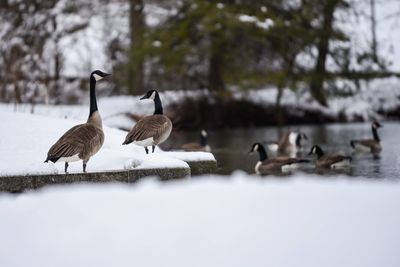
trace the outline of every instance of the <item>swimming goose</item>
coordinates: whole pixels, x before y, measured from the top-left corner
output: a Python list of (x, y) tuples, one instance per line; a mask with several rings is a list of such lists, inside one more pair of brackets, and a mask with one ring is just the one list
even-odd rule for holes
[(181, 146), (182, 149), (186, 151), (200, 151), (209, 152), (211, 151), (210, 147), (207, 143), (207, 139), (208, 135), (206, 131), (203, 129), (200, 134), (200, 143), (188, 143)]
[(152, 151), (154, 154), (155, 146), (165, 141), (169, 136), (172, 130), (172, 122), (167, 116), (163, 115), (163, 111), (162, 104), (160, 99), (159, 94), (156, 90), (150, 90), (140, 99), (150, 99), (154, 101), (155, 106), (155, 110), (153, 115), (147, 116), (143, 118), (138, 121), (127, 135), (123, 145), (133, 143), (137, 145), (145, 147), (146, 154), (150, 153), (149, 152), (147, 147), (152, 145)]
[(101, 71), (97, 70), (91, 73), (90, 78), (90, 111), (88, 119), (86, 123), (75, 126), (69, 130), (52, 146), (48, 152), (46, 162), (50, 161), (54, 163), (61, 161), (65, 162), (65, 173), (67, 173), (69, 162), (83, 160), (83, 172), (86, 172), (86, 165), (90, 158), (99, 151), (103, 144), (104, 140), (104, 135), (102, 127), (102, 121), (97, 106), (95, 86), (96, 88), (96, 82), (110, 75)]
[(374, 121), (371, 126), (373, 137), (373, 139), (352, 140), (350, 142), (351, 145), (356, 152), (370, 153), (377, 154), (381, 152), (382, 148), (381, 144), (380, 143), (380, 139), (378, 135), (377, 130), (378, 128), (383, 127), (382, 125), (375, 121)]
[(305, 133), (302, 132), (298, 130), (294, 131), (289, 131), (284, 134), (277, 142), (269, 143), (267, 146), (268, 150), (272, 152), (276, 152), (279, 154), (287, 154), (291, 156), (295, 156), (296, 154), (297, 153), (301, 151), (302, 146), (301, 142), (304, 138), (306, 140), (308, 139)]
[(314, 145), (311, 149), (308, 155), (312, 155), (313, 154), (317, 155), (316, 166), (318, 168), (331, 168), (333, 169), (350, 167), (351, 162), (352, 158), (348, 156), (339, 155), (339, 154), (326, 155), (320, 147), (316, 145)]
[(285, 171), (291, 168), (299, 167), (298, 166), (299, 163), (306, 163), (310, 161), (306, 159), (283, 157), (278, 157), (269, 159), (265, 150), (264, 146), (259, 143), (254, 143), (249, 153), (257, 151), (259, 154), (259, 160), (255, 166), (255, 170), (256, 174), (267, 174), (273, 172), (281, 171)]

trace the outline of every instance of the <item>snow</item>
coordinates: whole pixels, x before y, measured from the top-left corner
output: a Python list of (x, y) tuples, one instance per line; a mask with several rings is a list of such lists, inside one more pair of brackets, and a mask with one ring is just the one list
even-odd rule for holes
[(257, 17), (243, 14), (239, 16), (239, 20), (243, 22), (253, 23), (259, 27), (264, 29), (268, 29), (272, 26), (274, 25), (274, 21), (268, 18), (263, 21), (260, 21)]
[[(393, 111), (400, 107), (400, 79), (393, 77), (391, 78), (378, 79), (371, 81), (360, 81), (361, 89), (356, 89), (354, 85), (343, 80), (337, 81), (339, 87), (348, 87), (348, 91), (353, 95), (330, 97), (328, 101), (329, 107), (323, 107), (314, 100), (306, 88), (300, 88), (297, 92), (286, 88), (283, 93), (281, 105), (288, 108), (298, 108), (304, 110), (318, 111), (329, 116), (338, 118), (344, 114), (348, 121), (358, 121), (360, 118), (366, 121), (373, 119), (379, 119), (382, 113)], [(102, 116), (104, 125), (115, 128), (130, 130), (136, 121), (126, 115), (130, 113), (141, 116), (152, 114), (154, 110), (154, 103), (150, 100), (145, 100), (139, 101), (140, 96), (111, 96), (98, 99), (99, 110)], [(83, 105), (51, 105), (37, 104), (33, 106), (30, 104), (21, 104), (19, 105), (0, 103), (0, 111), (14, 111), (31, 113), (48, 116), (54, 118), (71, 119), (81, 121), (86, 121), (88, 114), (87, 99), (82, 99)], [(232, 92), (233, 97), (238, 100), (244, 99), (254, 103), (266, 106), (275, 106), (276, 101), (277, 89), (273, 87), (265, 87), (267, 88), (249, 90), (245, 92), (237, 90)], [(214, 96), (206, 90), (179, 90), (175, 91), (164, 91), (159, 93), (166, 111), (168, 114), (168, 106), (184, 101), (185, 98), (194, 99), (202, 97), (207, 97), (212, 100)]]
[[(0, 119), (3, 123), (0, 133), (0, 169), (0, 175), (25, 174), (63, 173), (64, 167), (64, 163), (42, 163), (46, 158), (48, 149), (56, 142), (61, 135), (74, 125), (85, 122), (86, 120), (59, 119), (42, 116), (23, 113), (4, 111), (0, 111)], [(87, 166), (87, 171), (120, 170), (125, 169), (172, 168), (188, 168), (187, 163), (181, 160), (187, 158), (208, 159), (214, 156), (203, 153), (188, 152), (169, 155), (157, 148), (154, 154), (145, 155), (144, 148), (132, 144), (123, 146), (122, 143), (125, 139), (127, 132), (111, 128), (104, 126), (105, 137), (105, 141), (103, 146), (99, 152), (91, 158)], [(82, 162), (70, 163), (69, 172), (82, 172)], [(87, 109), (84, 114), (86, 115)]]
[(79, 185), (49, 188), (44, 190), (17, 195), (0, 194), (0, 266), (77, 266), (210, 266), (281, 266), (340, 266), (344, 267), (363, 266), (399, 266), (400, 222), (400, 183), (378, 182), (362, 180), (351, 180), (343, 177), (336, 179), (314, 179), (308, 176), (289, 179), (260, 179), (236, 172), (231, 179), (224, 179), (220, 176), (161, 184), (154, 180), (146, 180), (133, 187), (120, 184), (110, 185)]
[(165, 152), (165, 154), (166, 154), (170, 157), (183, 160), (187, 162), (198, 161), (214, 161), (215, 159), (214, 155), (212, 153), (204, 152), (191, 152), (189, 153), (181, 151), (174, 151), (170, 152)]

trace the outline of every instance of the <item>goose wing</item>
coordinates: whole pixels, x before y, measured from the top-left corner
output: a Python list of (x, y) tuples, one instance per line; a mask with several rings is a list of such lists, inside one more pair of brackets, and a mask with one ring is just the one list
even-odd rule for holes
[(309, 160), (305, 159), (298, 158), (284, 157), (275, 157), (277, 158), (268, 159), (263, 161), (259, 168), (260, 173), (267, 173), (271, 171), (281, 171), (282, 166), (296, 163), (300, 163), (309, 162)]
[(344, 160), (350, 160), (350, 162), (352, 158), (348, 156), (338, 155), (327, 155), (320, 158), (317, 162), (320, 167), (329, 167), (333, 164), (340, 162)]
[(153, 116), (148, 116), (142, 119), (138, 122), (135, 125), (132, 129), (127, 135), (124, 144), (128, 144), (135, 141), (141, 141), (152, 137), (155, 141), (159, 140), (162, 135), (169, 130), (168, 135), (172, 128), (172, 124), (168, 117), (161, 115), (151, 115)]
[(59, 158), (64, 157), (70, 157), (78, 154), (81, 159), (85, 158), (97, 152), (103, 144), (104, 140), (104, 135), (102, 130), (90, 124), (86, 123), (75, 126), (66, 132), (50, 149), (48, 153), (46, 161), (50, 160), (51, 161), (56, 162)]
[(290, 144), (289, 142), (289, 138), (290, 132), (285, 133), (279, 140), (278, 143), (278, 151), (280, 152), (284, 152), (284, 151), (289, 144)]
[(377, 142), (375, 140), (371, 139), (365, 139), (363, 140), (351, 140), (350, 143), (353, 148), (355, 148), (357, 144), (358, 144), (365, 147), (370, 148), (371, 148), (371, 149), (375, 147)]

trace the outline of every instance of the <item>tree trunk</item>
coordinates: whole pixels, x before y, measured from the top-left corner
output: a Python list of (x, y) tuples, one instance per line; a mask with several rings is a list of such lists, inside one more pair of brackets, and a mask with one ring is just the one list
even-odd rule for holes
[(379, 63), (378, 61), (377, 50), (377, 46), (376, 27), (376, 17), (375, 0), (370, 0), (371, 18), (371, 30), (372, 42), (371, 46), (372, 51), (373, 59), (375, 63)]
[(334, 16), (335, 9), (339, 2), (339, 0), (327, 0), (323, 8), (323, 24), (320, 33), (318, 45), (318, 55), (316, 64), (310, 85), (310, 90), (313, 97), (323, 106), (327, 106), (327, 102), (326, 97), (323, 91), (323, 85), (326, 72), (326, 59), (329, 52), (329, 42), (332, 32)]
[(135, 94), (140, 94), (144, 93), (144, 57), (141, 50), (143, 42), (143, 38), (145, 27), (144, 16), (143, 11), (144, 7), (143, 0), (130, 0), (130, 38), (131, 44), (129, 74), (129, 79), (128, 84), (130, 93)]
[(223, 78), (223, 45), (217, 36), (211, 35), (211, 47), (210, 51), (211, 51), (209, 60), (208, 81), (208, 86), (209, 90), (214, 91), (221, 94), (225, 91), (225, 84)]

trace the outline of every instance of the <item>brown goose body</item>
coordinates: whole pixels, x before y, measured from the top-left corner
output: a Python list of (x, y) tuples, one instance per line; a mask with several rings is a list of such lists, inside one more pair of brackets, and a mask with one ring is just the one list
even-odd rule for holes
[(54, 162), (61, 161), (70, 162), (82, 160), (86, 163), (95, 154), (100, 150), (104, 142), (104, 135), (101, 124), (99, 124), (99, 118), (101, 120), (97, 111), (97, 114), (93, 114), (89, 119), (87, 123), (75, 126), (66, 132), (49, 150), (46, 161), (50, 161)]
[(204, 146), (198, 143), (194, 143), (188, 143), (181, 146), (182, 149), (186, 151), (195, 151), (206, 152), (210, 152), (211, 150), (209, 146), (208, 145)]
[(290, 167), (290, 165), (309, 162), (309, 160), (299, 158), (281, 157), (275, 157), (277, 158), (268, 159), (261, 161), (258, 162), (255, 167), (255, 170), (257, 174), (267, 174), (273, 172), (277, 172), (284, 171), (285, 167), (291, 168)]
[(303, 132), (297, 131), (289, 131), (282, 135), (281, 138), (276, 142), (270, 143), (267, 148), (271, 151), (275, 151), (280, 155), (287, 155), (293, 157), (295, 157), (298, 152), (300, 152), (301, 148), (301, 142), (302, 138), (307, 139), (307, 137)]
[(300, 163), (306, 163), (310, 161), (306, 159), (286, 157), (278, 157), (270, 159), (268, 157), (264, 147), (260, 143), (256, 143), (252, 145), (252, 147), (249, 153), (257, 151), (259, 155), (259, 160), (255, 166), (255, 172), (260, 175), (265, 174), (269, 174), (275, 172), (283, 172), (298, 167)]
[(182, 145), (181, 148), (182, 149), (186, 151), (196, 151), (207, 152), (211, 152), (211, 148), (210, 147), (207, 143), (208, 133), (203, 128), (200, 133), (200, 143), (194, 143), (196, 142), (191, 143), (187, 143)]
[(127, 144), (134, 143), (138, 145), (145, 146), (151, 146), (160, 144), (166, 140), (169, 136), (172, 130), (172, 121), (166, 116), (157, 114), (149, 116), (143, 118), (137, 122), (128, 134), (123, 144)]
[(379, 141), (377, 141), (373, 139), (365, 139), (363, 140), (353, 140), (351, 141), (351, 145), (357, 152), (361, 152), (377, 154), (381, 152), (382, 151), (382, 147)]
[(333, 169), (342, 168), (346, 168), (350, 167), (352, 158), (348, 156), (344, 156), (339, 154), (333, 154), (329, 155), (324, 153), (320, 147), (316, 145), (314, 145), (311, 149), (309, 155), (315, 154), (317, 155), (317, 159), (315, 163), (317, 169), (318, 168), (329, 168)]
[(349, 166), (351, 161), (351, 157), (347, 156), (339, 155), (334, 154), (336, 155), (324, 155), (316, 161), (316, 167), (319, 168), (340, 168), (347, 167)]

